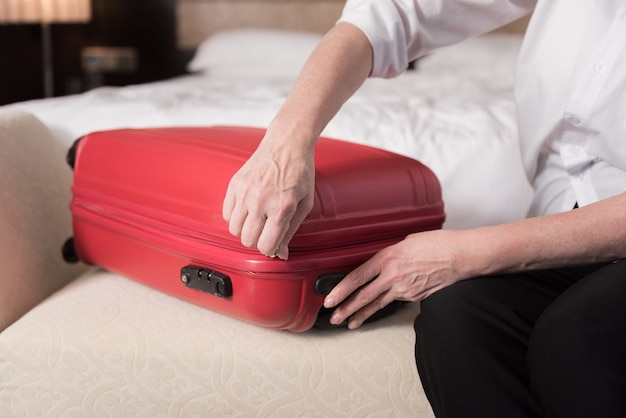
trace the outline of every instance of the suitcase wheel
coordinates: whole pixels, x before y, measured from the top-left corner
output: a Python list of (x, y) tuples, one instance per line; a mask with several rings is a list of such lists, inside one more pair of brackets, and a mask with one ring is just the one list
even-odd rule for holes
[(82, 137), (74, 141), (72, 145), (69, 149), (66, 155), (66, 161), (70, 168), (74, 169), (76, 160), (77, 149), (80, 141)]
[(80, 261), (75, 248), (74, 241), (73, 237), (68, 238), (63, 245), (61, 250), (64, 261), (71, 264), (76, 263)]

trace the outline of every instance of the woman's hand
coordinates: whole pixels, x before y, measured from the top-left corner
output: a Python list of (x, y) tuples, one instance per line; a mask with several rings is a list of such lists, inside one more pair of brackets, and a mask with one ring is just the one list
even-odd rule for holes
[(285, 102), (269, 126), (265, 137), (256, 151), (231, 180), (223, 203), (223, 217), (229, 224), (229, 231), (240, 238), (243, 245), (257, 248), (266, 256), (277, 256), (283, 259), (288, 258), (288, 244), (298, 228), (313, 206), (314, 186), (314, 144), (324, 128), (345, 102), (359, 87), (370, 73), (373, 58), (371, 45), (363, 32), (351, 24), (339, 22), (326, 35), (307, 61)]
[(232, 178), (227, 190), (223, 206), (223, 217), (229, 224), (229, 232), (234, 235), (240, 237), (242, 244), (247, 247), (257, 247), (263, 255), (288, 259), (288, 245), (294, 234), (313, 206), (314, 172), (314, 151), (312, 145), (299, 147), (295, 143), (287, 141), (281, 142), (265, 138), (257, 150)]
[(402, 241), (384, 249), (345, 277), (326, 297), (324, 306), (328, 308), (337, 307), (330, 320), (334, 324), (338, 324), (349, 318), (349, 328), (357, 328), (374, 313), (394, 300), (420, 301), (436, 291), (461, 280), (484, 275), (551, 268), (562, 266), (588, 264), (626, 258), (626, 192), (578, 209), (556, 214), (525, 219), (509, 223), (459, 231), (437, 230), (410, 235)]
[(331, 292), (326, 298), (324, 306), (328, 308), (338, 307), (331, 317), (331, 323), (339, 324), (347, 320), (350, 329), (358, 328), (368, 318), (394, 300), (413, 301), (420, 301), (436, 291), (469, 276), (459, 269), (463, 247), (460, 231), (437, 230), (409, 235), (401, 242), (383, 249), (366, 262), (346, 276)]

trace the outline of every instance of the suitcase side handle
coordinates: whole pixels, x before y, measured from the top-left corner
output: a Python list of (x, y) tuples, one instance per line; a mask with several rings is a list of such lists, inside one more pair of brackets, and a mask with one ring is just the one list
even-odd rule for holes
[(182, 283), (189, 288), (205, 292), (221, 298), (227, 298), (231, 297), (233, 293), (231, 280), (230, 277), (222, 273), (210, 269), (197, 266), (190, 265), (184, 267), (181, 269), (180, 278)]
[(324, 296), (328, 295), (333, 288), (345, 277), (345, 273), (331, 273), (329, 274), (325, 274), (318, 277), (315, 283), (315, 292), (319, 295)]
[[(322, 296), (328, 295), (333, 288), (347, 275), (343, 273), (332, 273), (319, 276), (315, 283), (315, 292)], [(330, 324), (330, 317), (334, 309), (326, 308), (322, 306), (318, 314), (314, 327), (320, 329), (334, 329), (347, 326), (347, 321), (338, 325), (334, 325)], [(366, 323), (370, 323), (388, 316), (397, 311), (405, 302), (395, 300), (374, 314), (364, 322)]]
[(74, 264), (79, 262), (80, 260), (77, 253), (75, 246), (74, 238), (72, 236), (66, 240), (62, 246), (61, 250), (61, 254), (65, 262), (69, 264)]

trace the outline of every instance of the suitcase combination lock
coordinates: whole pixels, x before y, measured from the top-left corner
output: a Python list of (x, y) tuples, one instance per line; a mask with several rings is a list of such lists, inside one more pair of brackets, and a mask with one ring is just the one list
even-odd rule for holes
[(228, 298), (232, 296), (232, 284), (229, 276), (211, 269), (189, 265), (191, 266), (186, 266), (181, 269), (180, 278), (183, 284), (187, 287), (201, 291), (223, 298)]

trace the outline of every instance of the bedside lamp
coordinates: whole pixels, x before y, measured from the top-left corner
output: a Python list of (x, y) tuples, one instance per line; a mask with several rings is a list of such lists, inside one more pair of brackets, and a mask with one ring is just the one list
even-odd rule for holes
[(53, 79), (52, 48), (50, 24), (55, 23), (85, 23), (91, 19), (91, 0), (0, 0), (0, 24), (29, 24), (36, 23), (41, 24), (44, 91), (44, 96), (50, 98), (53, 94)]

